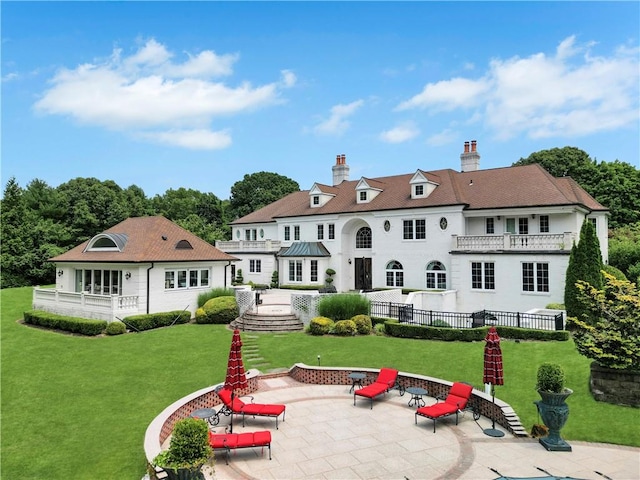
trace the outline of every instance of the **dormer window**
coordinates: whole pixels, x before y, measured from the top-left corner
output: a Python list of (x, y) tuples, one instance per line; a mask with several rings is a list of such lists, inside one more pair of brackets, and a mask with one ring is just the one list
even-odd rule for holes
[(181, 240), (177, 243), (175, 248), (178, 249), (182, 250), (187, 249), (193, 249), (193, 248), (190, 242), (184, 239), (182, 240)]
[(360, 202), (366, 202), (367, 200), (367, 193), (366, 191), (363, 191), (359, 192), (359, 198)]
[(368, 203), (372, 201), (383, 191), (381, 187), (383, 186), (380, 182), (368, 180), (363, 177), (358, 183), (355, 189), (356, 191), (356, 200), (358, 204), (364, 203)]
[(115, 251), (119, 252), (123, 250), (127, 241), (127, 235), (123, 234), (102, 233), (102, 234), (97, 235), (90, 240), (85, 250), (86, 251)]
[(313, 205), (319, 205), (320, 203), (320, 197), (316, 195), (314, 195), (312, 201), (313, 201)]
[(310, 204), (310, 208), (318, 208), (323, 206), (333, 198), (336, 194), (331, 192), (332, 188), (317, 183), (309, 190)]
[(415, 185), (414, 190), (414, 194), (416, 197), (420, 197), (424, 195), (424, 185)]
[(410, 181), (411, 189), (411, 199), (427, 198), (435, 189), (439, 185), (436, 181), (437, 177), (418, 170), (413, 176)]

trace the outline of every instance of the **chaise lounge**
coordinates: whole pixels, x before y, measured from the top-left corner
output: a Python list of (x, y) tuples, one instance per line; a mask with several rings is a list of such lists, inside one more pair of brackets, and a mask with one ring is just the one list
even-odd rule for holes
[(252, 403), (245, 403), (240, 397), (234, 396), (232, 402), (232, 392), (224, 387), (217, 391), (218, 396), (222, 401), (224, 405), (217, 415), (221, 413), (225, 415), (236, 414), (242, 414), (243, 427), (245, 423), (245, 415), (258, 416), (275, 417), (276, 429), (278, 429), (278, 417), (282, 414), (282, 420), (285, 421), (286, 406), (281, 404), (263, 404), (253, 403), (253, 398), (251, 396)]
[(371, 404), (370, 408), (372, 409), (373, 405), (373, 399), (378, 396), (387, 392), (397, 386), (400, 392), (400, 396), (404, 394), (404, 388), (400, 385), (397, 382), (398, 371), (390, 368), (382, 368), (379, 373), (377, 378), (373, 383), (362, 388), (354, 391), (354, 407), (356, 404), (356, 396), (362, 396), (370, 399)]
[(224, 449), (226, 454), (226, 463), (228, 466), (230, 453), (231, 449), (245, 448), (262, 447), (267, 446), (269, 451), (269, 459), (271, 460), (271, 431), (263, 431), (240, 433), (231, 433), (217, 434), (209, 431), (209, 444), (214, 450), (219, 450)]
[[(456, 426), (458, 423), (458, 413), (463, 411), (468, 407), (468, 403), (473, 389), (472, 385), (460, 382), (455, 382), (452, 386), (447, 396), (443, 402), (439, 402), (435, 404), (418, 408), (415, 413), (415, 424), (419, 415), (433, 420), (433, 431), (436, 432), (436, 419), (456, 414)], [(474, 409), (474, 419), (478, 419), (480, 415)]]

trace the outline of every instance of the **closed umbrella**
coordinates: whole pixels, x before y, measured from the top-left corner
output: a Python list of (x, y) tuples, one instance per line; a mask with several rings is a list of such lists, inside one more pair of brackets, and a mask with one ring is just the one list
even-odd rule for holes
[[(483, 383), (491, 383), (492, 397), (493, 402), (495, 405), (495, 385), (503, 385), (503, 369), (502, 354), (500, 344), (500, 339), (495, 326), (491, 326), (485, 338), (484, 359), (484, 364)], [(500, 437), (505, 436), (503, 432), (495, 428), (495, 415), (493, 415), (492, 424), (492, 428), (482, 431), (487, 435), (495, 437)]]
[[(225, 388), (231, 391), (231, 401), (232, 407), (234, 402), (235, 390), (239, 389), (243, 389), (247, 387), (247, 381), (243, 364), (241, 351), (242, 343), (239, 330), (235, 329), (233, 333), (232, 341), (228, 361), (227, 372), (224, 385)], [(230, 428), (231, 434), (233, 431), (233, 412), (231, 413)]]

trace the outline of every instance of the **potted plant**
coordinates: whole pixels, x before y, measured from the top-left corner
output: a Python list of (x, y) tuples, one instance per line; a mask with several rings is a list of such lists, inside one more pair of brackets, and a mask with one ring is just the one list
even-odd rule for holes
[(565, 387), (565, 374), (563, 369), (560, 365), (552, 363), (543, 363), (538, 367), (536, 388), (542, 400), (534, 402), (537, 406), (538, 411), (545, 425), (548, 429), (548, 435), (539, 439), (540, 443), (548, 450), (555, 451), (571, 451), (571, 446), (560, 437), (560, 431), (568, 419), (569, 412), (569, 408), (565, 401), (573, 392), (571, 389)]
[(212, 450), (208, 441), (208, 426), (204, 420), (192, 418), (185, 418), (175, 423), (169, 448), (156, 456), (153, 462), (154, 466), (162, 468), (167, 474), (169, 480), (201, 480), (205, 478), (201, 468), (206, 464), (213, 468)]

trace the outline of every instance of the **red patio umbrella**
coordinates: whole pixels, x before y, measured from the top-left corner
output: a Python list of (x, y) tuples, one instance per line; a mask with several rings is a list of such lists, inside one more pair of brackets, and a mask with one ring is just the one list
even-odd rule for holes
[[(491, 384), (493, 402), (495, 403), (495, 385), (503, 385), (503, 369), (502, 354), (500, 344), (500, 339), (495, 326), (491, 326), (485, 338), (484, 359), (484, 365), (483, 382)], [(495, 428), (495, 418), (493, 418), (492, 428), (483, 430), (485, 434), (495, 437), (501, 437), (505, 433)]]
[[(234, 395), (235, 390), (239, 389), (243, 389), (248, 386), (243, 363), (241, 350), (242, 344), (239, 330), (235, 329), (233, 334), (228, 361), (227, 372), (224, 385), (225, 388), (231, 391), (231, 402), (233, 406)], [(231, 414), (230, 426), (231, 434), (233, 431), (233, 411)]]

